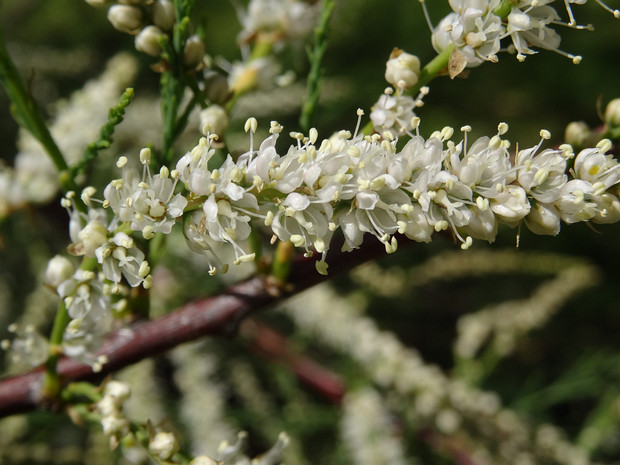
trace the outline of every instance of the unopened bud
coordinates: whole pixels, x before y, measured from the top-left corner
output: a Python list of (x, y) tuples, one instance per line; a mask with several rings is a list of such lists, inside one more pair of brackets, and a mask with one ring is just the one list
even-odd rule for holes
[(620, 98), (617, 98), (610, 101), (607, 106), (605, 110), (605, 114), (604, 115), (606, 124), (610, 127), (620, 127)]
[(386, 66), (385, 78), (389, 83), (398, 88), (404, 85), (405, 88), (409, 88), (413, 86), (418, 82), (420, 73), (420, 62), (417, 56), (409, 54), (397, 48), (395, 48), (392, 52)]
[(175, 8), (172, 2), (168, 0), (156, 0), (152, 6), (153, 16), (153, 20), (154, 24), (163, 30), (170, 30), (174, 24), (176, 20)]
[(157, 57), (160, 55), (162, 50), (159, 41), (159, 39), (163, 34), (162, 30), (156, 26), (150, 25), (142, 30), (135, 38), (135, 46), (137, 50), (152, 56)]
[(121, 32), (132, 34), (137, 34), (142, 24), (142, 13), (140, 9), (129, 5), (118, 5), (118, 4), (110, 7), (108, 11), (108, 20), (112, 23), (113, 27)]
[(584, 147), (585, 147), (587, 140), (591, 134), (591, 130), (586, 123), (582, 121), (568, 123), (566, 128), (564, 138), (565, 142), (578, 149)]
[(183, 54), (183, 64), (188, 67), (192, 68), (198, 66), (202, 61), (205, 54), (204, 44), (198, 35), (193, 35), (188, 38), (186, 42), (185, 47)]
[(226, 111), (218, 105), (211, 105), (200, 113), (200, 124), (201, 130), (204, 135), (211, 134), (217, 134), (218, 136), (222, 136), (228, 127), (229, 119)]
[(60, 255), (55, 255), (48, 263), (45, 274), (45, 283), (54, 288), (55, 288), (63, 282), (70, 278), (73, 274), (75, 270), (74, 266), (68, 258)]
[(166, 432), (158, 432), (149, 443), (149, 451), (163, 460), (166, 460), (179, 450), (179, 445), (175, 437), (172, 433)]
[(101, 7), (106, 6), (109, 2), (109, 0), (85, 0), (90, 6), (97, 7)]

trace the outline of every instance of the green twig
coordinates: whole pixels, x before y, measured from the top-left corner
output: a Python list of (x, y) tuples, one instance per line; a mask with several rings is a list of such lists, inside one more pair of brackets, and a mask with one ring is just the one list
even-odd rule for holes
[[(60, 174), (69, 168), (58, 146), (51, 135), (41, 112), (32, 96), (27, 90), (9, 54), (0, 31), (0, 82), (6, 90), (7, 95), (12, 103), (11, 111), (18, 124), (30, 132), (42, 145)], [(60, 182), (64, 191), (76, 189), (69, 176), (59, 176)]]
[(310, 129), (320, 94), (323, 73), (321, 69), (321, 63), (327, 48), (328, 26), (336, 3), (332, 0), (324, 0), (320, 20), (314, 32), (314, 49), (308, 52), (311, 66), (307, 81), (307, 93), (305, 101), (302, 107), (300, 119), (300, 125), (303, 131), (307, 131)]
[(108, 111), (108, 116), (107, 121), (100, 130), (100, 136), (98, 140), (89, 144), (85, 150), (81, 160), (70, 168), (69, 174), (73, 181), (78, 174), (85, 171), (87, 167), (96, 157), (100, 151), (106, 149), (111, 145), (115, 127), (123, 121), (125, 111), (133, 99), (134, 93), (133, 88), (127, 88), (119, 99), (119, 103)]

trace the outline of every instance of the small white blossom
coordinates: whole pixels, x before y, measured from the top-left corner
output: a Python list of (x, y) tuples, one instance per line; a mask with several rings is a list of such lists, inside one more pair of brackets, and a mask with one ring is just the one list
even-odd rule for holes
[(100, 246), (95, 253), (98, 261), (102, 266), (103, 272), (106, 278), (116, 284), (120, 283), (123, 276), (132, 288), (142, 284), (147, 284), (150, 270), (144, 254), (140, 249), (136, 247), (135, 242), (126, 233), (120, 232), (114, 235), (110, 241)]
[(567, 182), (566, 167), (566, 161), (559, 150), (546, 149), (537, 154), (540, 145), (529, 149), (519, 151), (516, 157), (515, 163), (518, 169), (518, 182), (530, 195), (540, 202), (547, 203), (552, 202), (558, 198), (561, 194), (560, 188)]
[(415, 100), (411, 97), (407, 95), (400, 95), (394, 96), (383, 93), (371, 109), (370, 118), (373, 123), (375, 130), (381, 134), (385, 131), (389, 131), (395, 136), (401, 136), (412, 129), (411, 125), (411, 121), (415, 114), (413, 110), (416, 106)]
[(48, 263), (45, 274), (45, 282), (49, 287), (55, 288), (72, 276), (75, 271), (75, 268), (72, 262), (67, 258), (60, 255), (55, 255)]
[(239, 12), (243, 30), (240, 34), (240, 38), (243, 42), (256, 33), (272, 34), (275, 40), (280, 40), (286, 38), (301, 38), (310, 33), (315, 26), (319, 10), (319, 4), (314, 5), (300, 0), (251, 0), (245, 12)]
[(434, 31), (432, 37), (433, 46), (439, 53), (453, 43), (458, 51), (463, 57), (469, 67), (477, 66), (486, 61), (497, 61), (496, 55), (500, 49), (500, 41), (503, 30), (500, 18), (490, 12), (499, 4), (498, 0), (489, 1), (469, 0), (452, 0), (450, 3), (454, 11), (442, 19)]
[[(104, 190), (104, 194), (107, 204), (111, 208), (121, 221), (130, 222), (131, 229), (135, 231), (142, 231), (145, 238), (150, 239), (154, 233), (169, 234), (176, 220), (182, 215), (188, 200), (180, 194), (174, 193), (177, 181), (170, 178), (167, 168), (159, 174), (152, 176), (146, 162), (144, 166), (143, 174), (141, 178), (132, 170), (123, 167), (123, 178), (112, 181)], [(142, 149), (147, 161), (148, 149)]]
[(605, 191), (620, 181), (620, 165), (612, 155), (606, 155), (598, 148), (589, 148), (583, 150), (575, 157), (574, 168), (575, 177), (581, 179), (589, 181), (593, 184), (603, 183)]
[(179, 445), (173, 433), (165, 432), (159, 432), (149, 441), (149, 451), (158, 457), (162, 460), (166, 460), (179, 450)]
[(228, 127), (229, 121), (228, 115), (225, 109), (218, 105), (213, 104), (200, 112), (200, 129), (205, 136), (209, 134), (217, 134), (218, 136), (222, 136)]

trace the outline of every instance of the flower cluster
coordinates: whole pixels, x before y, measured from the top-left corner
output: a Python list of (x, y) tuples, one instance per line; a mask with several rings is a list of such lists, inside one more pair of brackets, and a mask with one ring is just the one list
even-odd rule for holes
[[(433, 30), (432, 43), (438, 52), (453, 46), (457, 52), (460, 64), (457, 74), (465, 67), (474, 67), (485, 61), (496, 62), (499, 51), (508, 50), (517, 53), (517, 59), (522, 62), (527, 55), (536, 54), (535, 48), (551, 50), (566, 56), (577, 64), (582, 58), (559, 50), (561, 37), (551, 26), (559, 24), (578, 29), (591, 29), (591, 26), (581, 26), (576, 23), (570, 4), (575, 3), (584, 4), (588, 0), (565, 0), (564, 4), (569, 16), (568, 22), (562, 24), (560, 16), (551, 4), (555, 0), (527, 0), (517, 1), (495, 0), (449, 0), (450, 5), (453, 11), (443, 18)], [(596, 2), (613, 14), (616, 18), (620, 18), (620, 11), (611, 9), (601, 1)], [(502, 47), (502, 39), (511, 39), (511, 45)]]
[(313, 30), (319, 11), (319, 3), (313, 4), (297, 0), (251, 0), (246, 11), (240, 11), (239, 15), (243, 28), (239, 35), (240, 42), (257, 39), (257, 35), (263, 36), (258, 40), (266, 40), (266, 36), (270, 36), (267, 40), (275, 41), (285, 38), (302, 38)]
[[(334, 232), (341, 228), (345, 239), (344, 251), (358, 248), (367, 232), (383, 242), (388, 253), (397, 250), (397, 232), (415, 241), (429, 242), (434, 232), (449, 229), (466, 249), (474, 239), (494, 241), (500, 222), (514, 227), (523, 222), (536, 234), (557, 235), (562, 220), (568, 223), (587, 221), (608, 223), (620, 220), (620, 203), (614, 188), (620, 180), (620, 164), (610, 155), (605, 155), (611, 144), (604, 139), (597, 147), (584, 149), (575, 158), (570, 146), (564, 145), (557, 149), (541, 149), (542, 142), (550, 137), (547, 131), (541, 131), (541, 142), (532, 148), (518, 150), (513, 164), (508, 149), (510, 142), (502, 138), (508, 127), (503, 122), (494, 137), (482, 137), (468, 145), (469, 126), (462, 128), (465, 137), (456, 143), (451, 140), (454, 131), (448, 127), (426, 139), (416, 133), (400, 150), (390, 132), (368, 136), (342, 131), (318, 144), (318, 132), (312, 128), (308, 137), (293, 132), (297, 144), (290, 146), (285, 155), (279, 155), (275, 144), (283, 128), (273, 121), (270, 133), (257, 150), (252, 148), (235, 161), (230, 155), (218, 169), (209, 168), (209, 162), (214, 155), (213, 136), (202, 138), (197, 146), (181, 158), (172, 173), (186, 186), (188, 203), (194, 207), (184, 220), (185, 235), (191, 249), (209, 256), (213, 273), (222, 268), (214, 254), (214, 243), (224, 243), (235, 255), (234, 263), (253, 260), (254, 256), (243, 244), (252, 231), (251, 221), (258, 220), (268, 227), (275, 240), (290, 241), (310, 255), (315, 251), (323, 255), (317, 266), (322, 273), (327, 269), (324, 259)], [(256, 131), (256, 122), (252, 118), (246, 125), (247, 130)], [(568, 160), (574, 157), (574, 166), (567, 174)], [(143, 223), (132, 222), (132, 229), (140, 230)]]

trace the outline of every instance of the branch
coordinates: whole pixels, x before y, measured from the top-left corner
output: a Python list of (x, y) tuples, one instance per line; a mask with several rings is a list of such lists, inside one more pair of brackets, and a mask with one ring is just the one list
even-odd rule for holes
[[(97, 354), (107, 356), (107, 361), (100, 372), (95, 373), (90, 366), (81, 364), (73, 359), (64, 358), (58, 362), (58, 373), (65, 383), (76, 381), (99, 381), (107, 375), (139, 361), (172, 348), (180, 344), (208, 335), (230, 336), (235, 333), (241, 321), (251, 313), (264, 309), (290, 296), (341, 273), (347, 272), (356, 266), (385, 254), (384, 245), (377, 241), (368, 241), (360, 249), (347, 253), (334, 252), (329, 254), (327, 260), (330, 264), (330, 274), (329, 278), (320, 274), (315, 270), (315, 258), (308, 259), (300, 256), (294, 261), (285, 290), (270, 283), (263, 277), (254, 277), (229, 287), (220, 295), (189, 303), (166, 315), (157, 319), (138, 323), (111, 333)], [(41, 389), (44, 371), (40, 368), (28, 373), (0, 380), (0, 417), (31, 411), (39, 408), (58, 409), (63, 406), (42, 396)], [(402, 244), (409, 242), (403, 237), (399, 238)], [(331, 250), (338, 250), (339, 246), (335, 245)]]

